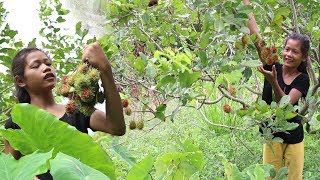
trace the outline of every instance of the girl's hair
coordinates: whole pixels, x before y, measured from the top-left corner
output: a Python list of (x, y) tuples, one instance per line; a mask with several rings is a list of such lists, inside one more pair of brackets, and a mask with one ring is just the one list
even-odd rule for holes
[(307, 68), (308, 54), (310, 47), (310, 41), (308, 37), (304, 35), (296, 33), (291, 33), (293, 34), (288, 35), (285, 41), (285, 45), (286, 45), (288, 40), (291, 39), (300, 41), (300, 49), (304, 58), (306, 58), (306, 61), (301, 62), (301, 63), (298, 67), (298, 71), (302, 72), (303, 73), (307, 73), (306, 66)]
[[(12, 67), (11, 69), (13, 78), (15, 79), (16, 76), (18, 76), (22, 78), (24, 77), (24, 71), (26, 63), (26, 58), (30, 53), (35, 51), (39, 51), (43, 52), (43, 51), (37, 48), (29, 48), (29, 47), (21, 50), (17, 53), (13, 59), (12, 63)], [(15, 95), (20, 103), (30, 103), (31, 100), (29, 95), (25, 88), (18, 86), (17, 82), (15, 80), (15, 88), (16, 90)]]

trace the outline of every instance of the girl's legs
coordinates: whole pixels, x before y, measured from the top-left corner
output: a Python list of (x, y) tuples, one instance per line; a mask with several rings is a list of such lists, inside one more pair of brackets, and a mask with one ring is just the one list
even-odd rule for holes
[(268, 141), (268, 142), (263, 145), (263, 164), (269, 164), (273, 165), (277, 173), (282, 166), (283, 168), (283, 163), (285, 147), (283, 143), (280, 143)]
[[(286, 166), (288, 169), (289, 174), (288, 175), (288, 180), (302, 180), (302, 176), (304, 161), (304, 142), (302, 142), (295, 144), (277, 143), (268, 141), (267, 143), (263, 145), (263, 163), (266, 164), (270, 164), (274, 166), (277, 173), (281, 167)], [(284, 164), (283, 166), (283, 162), (284, 160)]]
[(288, 176), (288, 180), (302, 180), (303, 169), (304, 163), (304, 143), (302, 140), (302, 142), (295, 144), (288, 144), (284, 156), (284, 162), (286, 167), (288, 167), (289, 174)]

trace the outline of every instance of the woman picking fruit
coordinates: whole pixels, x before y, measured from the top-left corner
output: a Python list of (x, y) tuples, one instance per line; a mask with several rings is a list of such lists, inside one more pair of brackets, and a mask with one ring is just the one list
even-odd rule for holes
[[(25, 48), (18, 52), (14, 58), (12, 64), (12, 74), (15, 80), (16, 94), (19, 103), (28, 103), (50, 112), (62, 121), (66, 122), (71, 125), (76, 127), (80, 131), (87, 134), (87, 127), (95, 131), (101, 131), (120, 136), (125, 134), (125, 125), (121, 100), (114, 81), (110, 64), (100, 45), (97, 42), (86, 46), (83, 52), (82, 59), (91, 66), (95, 68), (99, 71), (104, 91), (104, 98), (106, 101), (105, 112), (98, 110), (93, 111), (90, 116), (84, 114), (79, 111), (75, 111), (72, 113), (67, 113), (64, 105), (56, 103), (52, 91), (56, 83), (56, 74), (50, 58), (42, 50), (35, 48)], [(10, 153), (17, 159), (21, 158), (21, 154), (10, 146), (9, 142), (5, 140), (5, 152)], [(5, 122), (5, 128), (9, 128), (18, 129), (19, 127), (10, 119)], [(47, 173), (38, 177), (42, 179), (52, 179), (51, 174)]]
[[(263, 66), (258, 67), (258, 71), (262, 73), (265, 78), (262, 99), (269, 104), (273, 101), (279, 102), (282, 97), (289, 94), (291, 105), (297, 105), (300, 98), (306, 96), (309, 88), (309, 79), (306, 68), (308, 57), (308, 53), (310, 46), (310, 41), (306, 36), (295, 33), (288, 35), (285, 41), (282, 51), (283, 64), (281, 64), (277, 61), (271, 61), (270, 58), (272, 53), (276, 52), (276, 48), (267, 48), (258, 30), (257, 24), (252, 12), (249, 15), (248, 27), (250, 30), (250, 34), (255, 34), (257, 38), (255, 42), (259, 57), (263, 64)], [(283, 166), (288, 167), (288, 180), (294, 180), (302, 179), (304, 159), (304, 145), (303, 138), (304, 140), (303, 126), (301, 121), (301, 117), (297, 116), (287, 121), (297, 123), (300, 125), (295, 129), (287, 132), (281, 132), (273, 133), (274, 137), (279, 137), (284, 140), (282, 143), (274, 142), (269, 142), (263, 145), (263, 162), (274, 165), (277, 172)], [(245, 5), (249, 5), (249, 0), (242, 0)]]

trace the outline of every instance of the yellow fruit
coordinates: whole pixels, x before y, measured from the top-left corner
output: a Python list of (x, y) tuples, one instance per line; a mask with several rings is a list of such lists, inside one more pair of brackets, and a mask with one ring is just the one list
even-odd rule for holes
[(229, 89), (229, 93), (233, 96), (235, 96), (237, 91), (234, 85), (230, 85)]
[(136, 124), (138, 129), (141, 129), (139, 130), (143, 129), (144, 125), (144, 121), (141, 119), (139, 119)]

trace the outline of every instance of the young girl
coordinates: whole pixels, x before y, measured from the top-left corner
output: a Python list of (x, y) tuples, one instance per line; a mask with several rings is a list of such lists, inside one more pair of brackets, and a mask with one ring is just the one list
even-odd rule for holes
[[(72, 114), (67, 113), (64, 105), (56, 103), (52, 92), (56, 82), (56, 75), (55, 70), (52, 66), (52, 61), (42, 50), (35, 48), (26, 48), (17, 53), (12, 62), (12, 74), (15, 81), (16, 93), (19, 103), (28, 103), (34, 105), (51, 113), (61, 120), (75, 127), (80, 131), (84, 133), (88, 133), (86, 128), (90, 128), (95, 131), (101, 131), (115, 135), (121, 135), (125, 134), (125, 125), (121, 100), (114, 81), (110, 65), (101, 47), (98, 43), (93, 43), (85, 47), (82, 57), (83, 61), (87, 61), (90, 65), (96, 68), (100, 71), (103, 88), (106, 101), (105, 112), (96, 109), (89, 118), (80, 112), (76, 112)], [(22, 156), (19, 152), (12, 149), (8, 141), (5, 140), (5, 152), (13, 155), (15, 159), (19, 159)], [(9, 128), (18, 129), (19, 127), (10, 119), (5, 122), (5, 128)], [(51, 174), (47, 173), (38, 177), (42, 179), (52, 179)]]
[[(273, 101), (279, 102), (282, 97), (286, 95), (290, 95), (290, 103), (293, 105), (297, 105), (300, 98), (306, 96), (309, 88), (309, 78), (306, 70), (306, 66), (310, 44), (309, 39), (303, 35), (294, 33), (289, 35), (285, 40), (285, 43), (282, 52), (283, 64), (277, 62), (272, 65), (268, 65), (260, 58), (263, 64), (264, 65), (257, 68), (265, 77), (262, 99), (266, 101), (269, 105)], [(273, 134), (275, 137), (279, 137), (283, 139), (283, 143), (267, 142), (271, 144), (263, 144), (263, 162), (274, 165), (277, 172), (281, 167), (286, 166), (289, 172), (288, 177), (289, 180), (298, 180), (302, 178), (304, 159), (304, 146), (303, 137), (304, 139), (303, 127), (300, 116), (296, 116), (288, 121), (300, 124), (297, 128), (287, 133), (282, 132)], [(259, 33), (257, 25), (252, 12), (247, 16), (249, 16), (248, 26), (250, 30), (250, 34), (256, 34), (258, 42), (262, 42), (262, 38)], [(261, 52), (263, 47), (262, 43), (255, 43), (259, 56), (261, 56)], [(249, 0), (243, 0), (243, 4), (249, 5)], [(272, 94), (274, 94), (274, 100), (272, 95)]]

